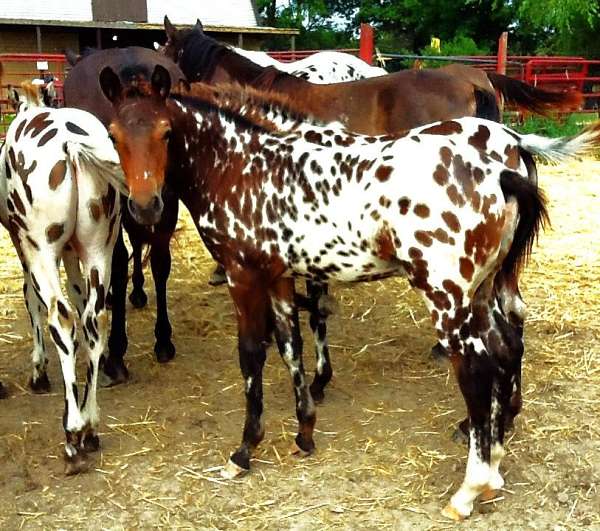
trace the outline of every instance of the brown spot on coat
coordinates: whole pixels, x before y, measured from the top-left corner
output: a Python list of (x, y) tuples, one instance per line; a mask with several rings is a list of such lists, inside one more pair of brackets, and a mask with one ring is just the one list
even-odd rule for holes
[(390, 227), (384, 226), (378, 232), (375, 237), (375, 255), (381, 259), (389, 262), (397, 259), (395, 246), (393, 241), (393, 237), (389, 228)]
[(461, 124), (455, 121), (451, 120), (432, 126), (420, 131), (420, 134), (447, 135), (449, 135), (457, 133), (461, 133), (463, 130)]
[(414, 206), (414, 213), (418, 216), (422, 218), (428, 218), (430, 214), (430, 210), (428, 206), (424, 204), (420, 203), (419, 203)]
[(513, 170), (518, 170), (520, 163), (520, 157), (519, 150), (518, 146), (507, 145), (505, 149), (505, 154), (507, 157), (505, 161), (505, 165), (509, 168)]
[(487, 142), (490, 136), (489, 128), (483, 125), (479, 125), (477, 131), (473, 135), (468, 138), (468, 143), (474, 147), (479, 150), (485, 151), (487, 148)]
[(24, 127), (26, 123), (26, 121), (25, 119), (21, 121), (15, 132), (15, 141), (18, 141)]
[(53, 120), (45, 120), (51, 114), (48, 112), (44, 112), (37, 114), (34, 118), (30, 120), (28, 124), (25, 128), (23, 133), (25, 137), (32, 130), (31, 138), (35, 137), (40, 133), (47, 127), (53, 123)]
[(400, 214), (405, 215), (408, 211), (411, 203), (410, 199), (406, 197), (402, 197), (402, 198), (398, 200), (398, 205), (400, 210)]
[(52, 168), (49, 175), (49, 186), (51, 190), (56, 190), (64, 180), (66, 173), (66, 162), (63, 160), (58, 160)]
[(440, 148), (440, 155), (442, 162), (446, 168), (450, 168), (449, 167), (451, 163), (453, 153), (452, 152), (447, 146), (444, 146)]
[(389, 178), (392, 172), (393, 168), (389, 166), (384, 165), (380, 165), (376, 171), (375, 173), (375, 177), (381, 182), (386, 182)]
[(46, 236), (48, 243), (52, 243), (58, 240), (64, 233), (64, 224), (55, 223), (49, 226), (46, 231)]
[(88, 207), (90, 215), (94, 221), (98, 222), (100, 218), (101, 211), (101, 207), (98, 201), (94, 200), (90, 200), (88, 204)]
[(470, 259), (465, 257), (461, 257), (459, 261), (460, 265), (460, 272), (463, 277), (466, 280), (470, 282), (472, 279), (474, 271), (474, 267), (473, 263)]
[(460, 232), (461, 228), (459, 220), (455, 214), (449, 211), (444, 211), (441, 215), (444, 221), (451, 231), (458, 233)]
[(445, 168), (442, 164), (438, 164), (433, 174), (433, 178), (438, 185), (443, 186), (447, 184), (448, 182), (449, 173), (446, 167)]
[(424, 246), (429, 247), (432, 245), (433, 241), (432, 237), (429, 233), (425, 231), (417, 230), (414, 235), (415, 235), (415, 239), (424, 245)]
[(53, 138), (55, 137), (58, 131), (58, 129), (56, 128), (52, 128), (43, 135), (38, 142), (37, 147), (42, 147)]
[(72, 133), (84, 136), (89, 136), (89, 134), (83, 129), (77, 125), (69, 121), (68, 120), (65, 124), (65, 125), (68, 131)]

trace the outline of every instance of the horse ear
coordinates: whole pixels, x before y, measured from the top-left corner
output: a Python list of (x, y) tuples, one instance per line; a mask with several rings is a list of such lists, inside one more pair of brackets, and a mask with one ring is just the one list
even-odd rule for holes
[(152, 92), (163, 99), (165, 99), (169, 95), (171, 87), (171, 78), (169, 73), (167, 69), (161, 65), (156, 65), (153, 73), (151, 78)]
[(204, 32), (203, 26), (199, 18), (198, 18), (194, 27), (194, 29), (202, 33)]
[(168, 40), (173, 40), (176, 36), (177, 31), (176, 29), (171, 23), (167, 15), (165, 15), (164, 20), (164, 24), (165, 30)]
[(65, 56), (67, 60), (71, 66), (75, 66), (76, 63), (80, 61), (81, 57), (81, 56), (69, 48), (68, 47), (65, 51)]
[(111, 69), (113, 68), (106, 66), (101, 72), (99, 78), (100, 85), (103, 92), (107, 99), (113, 103), (113, 104), (120, 100), (122, 88), (121, 82), (117, 74)]

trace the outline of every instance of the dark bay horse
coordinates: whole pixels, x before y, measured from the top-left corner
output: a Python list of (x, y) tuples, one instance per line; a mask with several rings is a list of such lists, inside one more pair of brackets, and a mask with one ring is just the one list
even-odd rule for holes
[[(134, 287), (129, 299), (135, 307), (143, 307), (148, 299), (143, 289), (144, 278), (142, 268), (142, 244), (150, 244), (150, 262), (156, 290), (157, 314), (155, 329), (156, 341), (154, 351), (159, 362), (169, 361), (175, 354), (175, 347), (171, 340), (172, 331), (167, 310), (166, 285), (170, 271), (171, 259), (169, 244), (176, 225), (178, 214), (178, 201), (168, 188), (164, 188), (160, 196), (154, 196), (154, 201), (164, 204), (163, 215), (155, 218), (151, 227), (138, 224), (131, 215), (130, 208), (123, 208), (123, 225), (129, 236), (133, 248), (134, 268), (132, 280)], [(130, 47), (94, 51), (82, 57), (74, 65), (65, 81), (64, 88), (65, 102), (67, 106), (83, 109), (95, 114), (106, 127), (114, 116), (114, 108), (101, 91), (98, 79), (102, 69), (109, 66), (119, 74), (125, 90), (149, 81), (151, 73), (157, 64), (168, 70), (173, 85), (186, 78), (178, 67), (163, 55), (142, 47)], [(123, 360), (127, 345), (125, 301), (128, 277), (128, 254), (120, 230), (113, 257), (112, 274), (112, 325), (109, 340), (109, 355), (103, 366), (103, 373), (108, 379), (108, 384), (116, 384), (128, 379), (128, 371)]]
[(150, 87), (138, 98), (120, 99), (120, 78), (107, 68), (101, 75), (102, 87), (117, 109), (110, 130), (125, 171), (131, 200), (143, 211), (156, 209), (146, 194), (148, 174), (158, 190), (167, 183), (187, 207), (211, 256), (224, 265), (237, 317), (240, 364), (245, 385), (246, 413), (242, 442), (223, 472), (228, 478), (249, 469), (251, 453), (264, 437), (262, 371), (268, 345), (273, 335), (293, 381), (299, 427), (295, 441), (298, 452), (309, 453), (314, 449), (313, 432), (317, 413), (305, 379), (297, 310), (294, 303), (294, 275), (319, 280), (365, 281), (392, 275), (405, 275), (427, 306), (442, 345), (448, 350), (468, 409), (470, 446), (464, 482), (452, 497), (443, 514), (458, 520), (471, 514), (476, 497), (493, 495), (504, 483), (498, 467), (503, 456), (504, 420), (509, 413), (511, 393), (523, 353), (522, 336), (498, 301), (497, 273), (517, 270), (524, 261), (546, 216), (543, 196), (529, 177), (529, 163), (522, 152), (559, 159), (582, 149), (600, 145), (600, 123), (571, 139), (546, 139), (532, 135), (519, 135), (500, 124), (472, 117), (429, 125), (395, 135), (367, 136), (351, 133), (338, 124), (319, 125), (283, 104), (281, 98), (238, 87), (222, 88), (197, 83), (191, 95), (169, 96), (169, 75), (157, 66)]
[[(474, 116), (500, 121), (500, 112), (496, 101), (495, 90), (499, 91), (507, 102), (535, 112), (546, 112), (553, 108), (574, 106), (582, 99), (578, 93), (556, 93), (540, 90), (508, 77), (457, 64), (437, 69), (408, 70), (385, 76), (352, 82), (323, 85), (316, 85), (269, 67), (263, 68), (204, 34), (201, 23), (188, 30), (177, 30), (165, 16), (167, 40), (163, 52), (177, 62), (189, 80), (211, 83), (237, 83), (286, 95), (310, 115), (325, 121), (340, 121), (352, 131), (365, 134), (388, 134), (436, 121), (468, 116)], [(309, 282), (307, 286), (310, 296), (307, 301), (311, 308), (311, 326), (315, 332), (317, 356), (317, 368), (311, 390), (315, 398), (321, 400), (326, 386), (332, 374), (326, 339), (326, 315), (319, 312), (315, 300), (327, 288), (325, 284)], [(507, 272), (503, 290), (505, 308), (512, 307), (511, 316), (517, 322), (522, 322), (524, 304), (519, 294), (517, 277)], [(514, 399), (514, 415), (518, 413), (521, 407), (520, 388), (517, 381)], [(536, 178), (532, 159), (525, 153), (529, 165), (531, 179)], [(434, 348), (435, 357), (446, 356), (439, 345)]]

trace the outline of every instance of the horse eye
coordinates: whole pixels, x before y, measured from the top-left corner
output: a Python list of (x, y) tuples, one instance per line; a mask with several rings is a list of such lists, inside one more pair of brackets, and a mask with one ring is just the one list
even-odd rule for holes
[(116, 144), (116, 140), (113, 134), (112, 133), (108, 133), (108, 136), (112, 143), (115, 144)]
[(163, 135), (163, 139), (165, 140), (169, 140), (171, 136), (172, 131), (173, 130), (169, 129), (168, 130), (167, 129)]

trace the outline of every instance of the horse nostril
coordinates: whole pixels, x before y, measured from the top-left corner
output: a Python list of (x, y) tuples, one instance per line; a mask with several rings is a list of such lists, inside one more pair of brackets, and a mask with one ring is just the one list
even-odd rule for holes
[(152, 210), (159, 212), (161, 211), (163, 207), (163, 203), (162, 199), (160, 195), (156, 195), (153, 199), (151, 205)]

